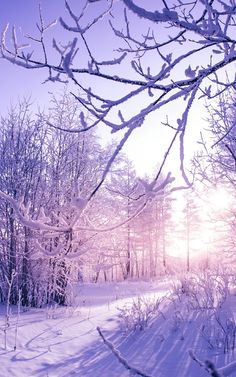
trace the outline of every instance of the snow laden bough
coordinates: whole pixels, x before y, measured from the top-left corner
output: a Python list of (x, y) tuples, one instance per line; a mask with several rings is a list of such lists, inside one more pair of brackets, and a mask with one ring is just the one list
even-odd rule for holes
[(190, 357), (202, 368), (209, 374), (213, 377), (222, 377), (233, 376), (233, 372), (234, 374), (236, 371), (236, 362), (233, 362), (225, 366), (220, 368), (216, 368), (214, 364), (211, 361), (207, 360), (204, 362), (198, 359), (192, 350), (190, 350), (189, 353)]
[[(19, 41), (16, 31), (16, 26), (12, 28), (12, 39), (8, 35), (8, 25), (2, 32), (1, 57), (22, 68), (46, 71), (46, 81), (61, 83), (73, 83), (81, 92), (72, 94), (84, 108), (80, 117), (84, 129), (75, 128), (69, 132), (84, 132), (100, 124), (114, 133), (125, 134), (121, 142), (117, 142), (118, 150), (139, 127), (145, 128), (149, 116), (155, 113), (155, 126), (168, 128), (172, 134), (161, 165), (163, 167), (171, 149), (179, 140), (179, 166), (185, 186), (190, 186), (190, 180), (185, 171), (185, 137), (187, 129), (191, 127), (190, 116), (194, 104), (198, 105), (201, 98), (210, 101), (229, 88), (235, 86), (235, 74), (229, 71), (236, 60), (234, 31), (235, 23), (235, 5), (233, 1), (222, 1), (196, 0), (192, 2), (182, 1), (171, 2), (167, 1), (159, 1), (152, 10), (139, 6), (132, 0), (113, 1), (93, 0), (83, 1), (74, 8), (65, 0), (65, 11), (68, 16), (60, 15), (58, 24), (67, 34), (71, 32), (71, 39), (62, 45), (54, 35), (50, 41), (50, 35), (57, 22), (44, 23), (41, 5), (39, 9), (38, 36), (26, 34), (27, 43)], [(104, 51), (94, 48), (92, 35), (100, 35), (102, 28), (99, 26), (105, 27), (112, 42)], [(160, 112), (164, 109), (167, 115), (171, 113), (171, 106), (175, 104), (181, 110), (173, 121), (161, 122), (156, 125)], [(29, 42), (36, 45), (37, 52), (41, 46), (42, 55), (35, 58)], [(93, 121), (88, 122), (85, 115), (89, 111)], [(112, 96), (106, 92), (107, 85), (111, 90)], [(51, 50), (56, 53), (57, 59), (52, 56)], [(80, 59), (81, 50), (84, 54), (84, 59)], [(201, 65), (195, 63), (201, 61)], [(132, 106), (134, 102), (137, 106)]]
[[(37, 220), (30, 218), (30, 203), (26, 208), (23, 203), (17, 201), (9, 195), (1, 191), (0, 192), (0, 198), (9, 203), (21, 224), (30, 229), (39, 233), (42, 239), (49, 239), (58, 238), (59, 235), (69, 235), (72, 244), (73, 238), (73, 233), (80, 231), (92, 232), (93, 233), (108, 232), (120, 227), (138, 216), (146, 206), (150, 200), (154, 199), (157, 195), (164, 195), (166, 187), (174, 181), (174, 179), (169, 172), (166, 178), (161, 184), (155, 180), (149, 184), (142, 179), (138, 180), (144, 189), (144, 193), (140, 195), (140, 205), (133, 215), (123, 221), (111, 226), (101, 227), (97, 227), (92, 225), (87, 227), (81, 226), (79, 223), (84, 214), (89, 203), (91, 201), (97, 190), (95, 190), (90, 195), (88, 199), (82, 198), (74, 195), (66, 207), (70, 207), (73, 214), (68, 220), (62, 209), (59, 216), (54, 213), (49, 214), (45, 214), (44, 208), (40, 208), (39, 217)], [(41, 251), (44, 255), (56, 255), (63, 252), (63, 256), (70, 258), (80, 255), (80, 251), (76, 254), (77, 251), (74, 249), (69, 252), (65, 245), (59, 243), (50, 254), (48, 253), (46, 248), (44, 249), (38, 238), (38, 245)], [(56, 221), (57, 225), (53, 225), (53, 220)], [(176, 188), (172, 188), (170, 192), (174, 191)], [(101, 178), (103, 183), (105, 178)]]

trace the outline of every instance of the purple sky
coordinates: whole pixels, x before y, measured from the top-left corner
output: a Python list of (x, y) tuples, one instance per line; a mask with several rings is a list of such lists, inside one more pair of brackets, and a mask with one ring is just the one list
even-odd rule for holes
[[(15, 105), (22, 97), (30, 98), (34, 104), (36, 109), (39, 104), (41, 108), (47, 108), (50, 96), (49, 92), (59, 92), (63, 89), (63, 85), (51, 83), (42, 84), (46, 77), (48, 71), (32, 70), (27, 70), (12, 64), (2, 59), (1, 58), (0, 63), (1, 106), (1, 114), (4, 115), (8, 110), (11, 104)], [(11, 29), (13, 25), (16, 27), (17, 35), (25, 44), (24, 34), (28, 34), (37, 35), (36, 23), (39, 19), (38, 14), (38, 0), (11, 0), (0, 2), (0, 31), (4, 29), (7, 23), (9, 23), (8, 40), (11, 44)], [(113, 38), (112, 34), (100, 24), (96, 32), (92, 37), (92, 44), (99, 58), (111, 59), (113, 46)], [(63, 0), (51, 1), (53, 0), (41, 0), (43, 14), (46, 22), (50, 22), (62, 15), (68, 21), (67, 13), (65, 9)], [(55, 35), (57, 40), (71, 40), (73, 37), (68, 33), (58, 24), (53, 30), (53, 35)], [(132, 158), (141, 159), (140, 154), (136, 153), (140, 144), (143, 140), (142, 132), (139, 131), (136, 137), (136, 145), (130, 147)], [(98, 2), (90, 5), (90, 11), (95, 13), (100, 6)], [(74, 0), (69, 2), (74, 10), (78, 5), (78, 1)], [(108, 86), (107, 90), (109, 94), (110, 89)]]
[[(47, 93), (49, 92), (62, 90), (62, 85), (49, 83), (42, 85), (41, 83), (47, 78), (47, 71), (37, 71), (26, 70), (9, 63), (4, 60), (0, 60), (0, 74), (1, 96), (1, 111), (4, 113), (11, 103), (13, 104), (17, 103), (19, 98), (31, 96), (32, 100), (44, 106), (47, 104), (48, 98)], [(0, 2), (0, 28), (1, 32), (9, 22), (9, 32), (8, 30), (9, 42), (11, 39), (11, 31), (13, 26), (15, 26), (19, 40), (25, 43), (29, 42), (22, 37), (27, 33), (37, 37), (37, 30), (36, 23), (39, 19), (38, 4), (37, 0), (11, 0)], [(63, 0), (42, 0), (41, 3), (45, 23), (50, 22), (56, 19), (60, 16), (67, 17), (67, 13), (65, 9)], [(59, 24), (52, 30), (58, 41), (66, 40), (73, 38), (65, 32)], [(78, 1), (74, 0), (69, 3), (74, 6)], [(100, 36), (96, 34), (98, 41)]]
[[(1, 114), (5, 113), (11, 104), (16, 104), (21, 97), (31, 97), (31, 101), (43, 108), (47, 108), (50, 96), (48, 92), (58, 93), (63, 89), (63, 85), (50, 83), (42, 84), (46, 77), (48, 71), (32, 70), (27, 70), (16, 66), (1, 59), (0, 64), (1, 106)], [(150, 120), (149, 124), (143, 129), (137, 130), (135, 137), (128, 144), (126, 149), (130, 157), (136, 161), (136, 165), (141, 175), (146, 172), (150, 173), (152, 168), (156, 165), (157, 157), (161, 160), (167, 144), (165, 133), (159, 134), (157, 130), (157, 120), (155, 115)], [(9, 0), (0, 2), (0, 30), (3, 30), (6, 24), (9, 23), (9, 38), (12, 26), (15, 25), (19, 40), (27, 33), (37, 35), (36, 23), (38, 20), (38, 1), (34, 0)], [(105, 59), (111, 59), (113, 52), (114, 38), (108, 28), (100, 23), (95, 33), (90, 36), (92, 44), (91, 45), (96, 51), (98, 58)], [(49, 22), (61, 15), (68, 21), (67, 13), (65, 9), (63, 0), (41, 0), (45, 22)], [(67, 32), (58, 24), (55, 28), (51, 29), (54, 35), (58, 41), (65, 41), (72, 40), (73, 36)], [(91, 15), (95, 14), (104, 2), (96, 2), (90, 6)], [(75, 11), (79, 3), (80, 7), (84, 0), (72, 0), (69, 2)], [(104, 87), (110, 95), (114, 94), (114, 90), (104, 83)], [(119, 19), (120, 6), (119, 1), (116, 5), (116, 17)], [(162, 112), (162, 119), (158, 117), (158, 122), (165, 119), (165, 114)], [(83, 57), (83, 51), (80, 51), (81, 60)]]
[[(24, 96), (27, 97), (31, 96), (32, 100), (43, 104), (46, 98), (45, 94), (49, 90), (51, 90), (51, 85), (44, 86), (40, 84), (45, 78), (45, 74), (39, 71), (36, 73), (32, 71), (23, 69), (7, 62), (4, 60), (0, 60), (0, 73), (1, 95), (1, 111), (5, 112), (10, 105), (18, 102), (18, 100)], [(38, 6), (38, 2), (34, 0), (24, 0), (20, 1), (16, 0), (0, 1), (0, 29), (2, 31), (6, 24), (9, 23), (9, 36), (12, 25), (16, 26), (17, 33), (20, 37), (23, 34), (36, 30), (35, 24), (37, 19)], [(49, 14), (55, 13), (52, 5), (52, 1), (48, 1), (48, 6), (47, 10)], [(59, 4), (62, 1), (58, 1)]]

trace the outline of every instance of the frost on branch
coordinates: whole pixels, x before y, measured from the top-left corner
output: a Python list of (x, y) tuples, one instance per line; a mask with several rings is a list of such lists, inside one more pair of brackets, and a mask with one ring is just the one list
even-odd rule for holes
[(154, 198), (155, 198), (156, 195), (163, 195), (166, 187), (167, 186), (172, 183), (175, 179), (174, 177), (171, 177), (171, 173), (169, 172), (166, 177), (160, 185), (155, 178), (151, 183), (146, 182), (144, 179), (139, 178), (139, 181), (143, 187), (145, 191), (145, 196), (148, 200)]
[(68, 53), (67, 51), (63, 57), (63, 66), (64, 70), (67, 74), (69, 78), (73, 78), (73, 74), (71, 68), (72, 63), (75, 56), (77, 52), (76, 47), (77, 42), (77, 38), (74, 38), (73, 42), (70, 43), (65, 49), (65, 50), (69, 50)]
[(229, 364), (225, 366), (217, 369), (213, 362), (207, 360), (203, 362), (197, 358), (193, 351), (191, 349), (189, 352), (190, 357), (202, 368), (205, 369), (208, 374), (214, 377), (222, 377), (233, 376), (233, 372), (234, 374), (236, 371), (236, 362), (229, 363)]
[(113, 354), (124, 367), (124, 368), (128, 370), (134, 375), (140, 376), (143, 377), (152, 377), (152, 376), (131, 365), (120, 353), (109, 340), (106, 339), (103, 333), (99, 327), (97, 327), (97, 330), (99, 334), (103, 341)]
[(51, 225), (48, 225), (48, 224), (44, 222), (45, 219), (42, 221), (38, 220), (34, 220), (29, 217), (27, 208), (22, 208), (22, 206), (20, 207), (17, 201), (7, 194), (3, 193), (5, 192), (0, 191), (0, 198), (4, 200), (10, 204), (14, 210), (18, 218), (23, 225), (31, 229), (44, 231), (65, 232), (69, 231), (70, 228), (67, 226), (68, 227), (63, 226), (59, 227)]
[[(139, 6), (132, 0), (123, 0), (118, 3), (112, 0), (107, 2), (101, 2), (101, 8), (95, 6), (94, 1), (83, 2), (74, 10), (67, 1), (65, 7), (68, 17), (67, 21), (62, 14), (59, 22), (62, 28), (74, 34), (64, 46), (55, 37), (49, 43), (45, 43), (47, 36), (46, 32), (54, 23), (45, 27), (40, 7), (40, 22), (38, 26), (39, 36), (27, 36), (31, 43), (42, 47), (42, 59), (34, 59), (33, 49), (25, 54), (25, 43), (19, 43), (15, 27), (12, 33), (12, 43), (8, 43), (7, 27), (2, 33), (1, 52), (3, 58), (22, 67), (48, 70), (48, 80), (62, 82), (72, 81), (80, 90), (80, 94), (74, 93), (75, 97), (92, 117), (92, 124), (76, 132), (82, 132), (99, 124), (109, 128), (112, 132), (119, 133), (123, 130), (127, 131), (140, 121), (143, 128), (150, 113), (157, 113), (156, 120), (160, 110), (170, 112), (170, 107), (175, 101), (181, 110), (176, 116), (181, 122), (177, 131), (178, 139), (174, 133), (174, 127), (169, 149), (169, 152), (179, 140), (180, 148), (180, 168), (183, 179), (189, 187), (190, 183), (184, 169), (184, 137), (189, 110), (200, 97), (211, 99), (216, 97), (222, 90), (235, 85), (235, 79), (229, 72), (236, 59), (234, 30), (235, 26), (235, 7), (232, 2), (214, 1), (178, 2), (158, 2), (153, 11), (145, 8), (145, 3)], [(95, 36), (103, 29), (99, 26), (105, 26), (112, 48), (108, 44), (104, 56), (101, 50), (96, 49), (91, 41), (93, 32)], [(58, 55), (56, 62), (52, 61), (50, 50), (52, 45)], [(75, 59), (78, 48), (83, 54), (83, 59)], [(111, 88), (112, 97), (107, 94), (106, 88)], [(167, 157), (163, 157), (162, 170)], [(161, 127), (161, 118), (156, 126)], [(201, 63), (198, 67), (195, 62)]]
[[(103, 2), (102, 8), (96, 6), (90, 2), (81, 2), (75, 11), (66, 1), (67, 21), (61, 14), (60, 26), (68, 32), (77, 33), (68, 37), (68, 42), (62, 45), (55, 34), (51, 41), (44, 24), (41, 9), (37, 36), (27, 36), (31, 43), (41, 48), (42, 58), (37, 60), (31, 51), (26, 50), (14, 27), (10, 41), (7, 29), (3, 30), (1, 46), (2, 57), (23, 67), (48, 70), (48, 80), (73, 82), (81, 91), (73, 95), (84, 109), (79, 118), (83, 126), (73, 130), (82, 134), (98, 124), (108, 127), (111, 132), (121, 135), (103, 167), (102, 173), (87, 195), (71, 197), (67, 203), (71, 210), (70, 214), (60, 208), (60, 214), (40, 212), (39, 217), (30, 219), (22, 208), (18, 208), (17, 203), (12, 202), (20, 219), (37, 231), (60, 233), (73, 238), (74, 232), (88, 232), (93, 233), (113, 230), (120, 225), (126, 224), (131, 219), (111, 224), (101, 223), (91, 225), (87, 220), (83, 222), (80, 218), (85, 217), (88, 206), (101, 190), (115, 161), (126, 143), (139, 127), (144, 128), (149, 120), (149, 115), (155, 113), (155, 127), (161, 127), (160, 111), (168, 113), (172, 104), (176, 103), (179, 109), (174, 126), (170, 127), (172, 134), (158, 171), (151, 183), (141, 179), (140, 184), (142, 192), (136, 215), (140, 213), (153, 198), (164, 193), (166, 186), (174, 180), (170, 175), (164, 183), (158, 183), (158, 179), (163, 172), (168, 156), (176, 143), (179, 143), (179, 165), (185, 185), (189, 187), (191, 183), (185, 172), (185, 136), (187, 127), (191, 127), (189, 116), (196, 100), (201, 96), (211, 98), (218, 94), (218, 83), (222, 90), (228, 86), (235, 85), (235, 76), (226, 85), (223, 78), (219, 81), (218, 77), (224, 77), (222, 73), (233, 65), (236, 59), (234, 34), (235, 20), (235, 8), (231, 3), (218, 1), (200, 1), (193, 4), (186, 2), (157, 2), (154, 11), (145, 9), (146, 4), (138, 6), (131, 0), (123, 0), (118, 3), (114, 1)], [(107, 43), (106, 50), (94, 48), (91, 37), (109, 25), (112, 49)], [(75, 58), (78, 49), (83, 52), (83, 59)], [(84, 117), (87, 112), (91, 115), (91, 123)], [(58, 129), (65, 130), (64, 124), (60, 124)], [(51, 54), (52, 47), (55, 54)]]
[(198, 68), (197, 66), (195, 70), (192, 69), (190, 65), (189, 65), (187, 69), (185, 71), (185, 75), (190, 78), (194, 78), (196, 75), (196, 73)]

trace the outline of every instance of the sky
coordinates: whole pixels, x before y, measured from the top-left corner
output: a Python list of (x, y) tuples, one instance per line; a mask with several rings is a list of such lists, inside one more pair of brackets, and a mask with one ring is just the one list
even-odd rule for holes
[[(60, 84), (50, 83), (43, 83), (46, 77), (47, 72), (43, 71), (26, 70), (9, 63), (1, 58), (0, 63), (1, 107), (1, 114), (4, 115), (9, 107), (16, 104), (22, 98), (30, 98), (34, 106), (47, 109), (49, 102), (51, 92), (58, 93), (64, 89)], [(161, 161), (169, 144), (169, 138), (173, 133), (167, 128), (159, 127), (160, 123), (165, 121), (167, 113), (170, 119), (174, 118), (178, 109), (178, 103), (167, 110), (162, 111), (158, 113), (158, 117), (154, 114), (148, 117), (146, 124), (140, 129), (136, 130), (135, 135), (131, 137), (126, 146), (125, 151), (132, 160), (139, 175), (151, 175), (153, 171)], [(0, 2), (0, 30), (4, 29), (6, 24), (9, 23), (9, 30), (15, 25), (19, 40), (23, 40), (22, 35), (29, 34), (35, 36), (37, 32), (36, 23), (38, 20), (38, 1), (34, 0), (10, 0)], [(187, 142), (186, 156), (189, 160), (196, 146), (195, 142), (199, 139), (199, 133), (204, 124), (202, 119), (204, 114), (204, 109), (203, 105), (197, 104), (192, 110), (192, 115), (190, 116), (191, 132), (186, 134)], [(98, 55), (109, 57), (113, 48), (114, 40), (112, 34), (108, 32), (107, 27), (100, 25), (97, 33), (92, 35), (92, 45)], [(56, 19), (61, 15), (67, 18), (63, 0), (57, 0), (56, 5), (54, 0), (41, 0), (43, 13), (46, 23)], [(166, 171), (172, 170), (174, 175), (178, 176), (179, 164), (176, 158), (176, 153), (178, 153), (178, 145), (171, 153), (170, 159), (167, 162)], [(58, 25), (52, 30), (57, 39), (63, 42), (72, 38), (69, 34)], [(100, 129), (99, 132), (104, 143), (111, 141), (111, 134), (106, 130)], [(96, 13), (99, 1), (91, 5), (91, 13)], [(75, 10), (78, 4), (75, 0), (69, 2)], [(112, 95), (112, 87), (103, 88)], [(140, 106), (140, 103), (134, 103), (133, 106)], [(117, 14), (119, 14), (119, 3), (117, 6)], [(152, 5), (153, 1), (149, 0), (148, 4)]]
[[(32, 98), (32, 102), (38, 103), (42, 106), (46, 106), (49, 98), (48, 92), (56, 89), (55, 86), (50, 83), (42, 84), (46, 77), (45, 72), (26, 70), (15, 65), (11, 64), (4, 60), (0, 60), (0, 78), (1, 88), (3, 88), (1, 96), (1, 110), (6, 111), (11, 104), (16, 104), (21, 97)], [(12, 27), (15, 26), (19, 38), (23, 35), (30, 33), (36, 36), (36, 23), (38, 20), (38, 1), (32, 0), (24, 0), (20, 1), (14, 0), (0, 2), (0, 26), (1, 32), (9, 22), (9, 35)], [(57, 12), (59, 8), (54, 6), (52, 1), (48, 1), (46, 9), (47, 15), (51, 14), (55, 19), (60, 14)], [(60, 2), (63, 9), (62, 1), (58, 0), (58, 6)], [(45, 0), (42, 5), (45, 6)]]

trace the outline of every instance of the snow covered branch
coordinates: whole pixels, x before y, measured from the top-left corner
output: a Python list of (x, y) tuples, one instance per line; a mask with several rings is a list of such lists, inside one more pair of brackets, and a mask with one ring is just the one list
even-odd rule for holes
[[(170, 140), (159, 169), (156, 175), (156, 181), (165, 168), (167, 158), (174, 146), (179, 142), (179, 168), (186, 188), (192, 185), (185, 171), (186, 129), (192, 127), (189, 121), (192, 109), (201, 98), (211, 101), (227, 88), (235, 86), (236, 76), (231, 69), (236, 61), (236, 41), (234, 34), (236, 9), (234, 2), (217, 0), (185, 2), (157, 2), (153, 10), (144, 5), (138, 5), (135, 0), (122, 0), (119, 4), (112, 0), (105, 2), (99, 2), (99, 7), (94, 5), (95, 1), (82, 1), (75, 9), (66, 1), (65, 8), (68, 17), (61, 15), (59, 25), (73, 36), (63, 46), (54, 35), (50, 44), (49, 28), (52, 33), (55, 22), (44, 24), (42, 8), (39, 11), (38, 36), (27, 35), (27, 40), (41, 48), (42, 59), (34, 58), (33, 48), (19, 38), (15, 27), (9, 32), (8, 26), (2, 31), (1, 48), (1, 56), (10, 62), (28, 69), (47, 69), (48, 75), (45, 81), (62, 82), (71, 82), (79, 89), (80, 93), (73, 93), (76, 99), (92, 117), (89, 123), (81, 110), (80, 117), (83, 126), (67, 130), (71, 133), (84, 133), (100, 124), (106, 127), (113, 133), (119, 133), (123, 135), (117, 143), (114, 153), (108, 161), (101, 179), (91, 193), (89, 200), (99, 191), (111, 167), (124, 145), (136, 131), (140, 127), (144, 128), (149, 121), (149, 115), (155, 113), (157, 120), (160, 113), (169, 113), (172, 105), (176, 104), (176, 125), (168, 128), (174, 132), (170, 136)], [(96, 48), (91, 37), (104, 29), (109, 35), (110, 45), (103, 51)], [(164, 127), (161, 119), (155, 127)], [(234, 158), (231, 148), (226, 144), (228, 150)], [(101, 43), (106, 36), (100, 33)], [(61, 124), (59, 130), (66, 130)]]
[(0, 190), (0, 198), (4, 200), (9, 203), (14, 210), (21, 224), (29, 228), (34, 230), (56, 232), (61, 233), (68, 232), (72, 229), (68, 226), (52, 226), (47, 224), (42, 221), (39, 221), (30, 219), (27, 213), (23, 213), (21, 208), (20, 207), (18, 202), (10, 196), (11, 195), (6, 194)]
[(214, 364), (211, 361), (207, 360), (204, 362), (203, 362), (196, 357), (192, 350), (190, 350), (189, 353), (190, 357), (202, 368), (206, 370), (212, 377), (225, 377), (233, 375), (236, 371), (236, 362), (229, 363), (229, 364), (225, 366), (220, 368), (216, 368)]
[(107, 340), (99, 327), (97, 327), (97, 330), (99, 334), (103, 341), (113, 354), (123, 366), (133, 374), (136, 375), (143, 377), (153, 377), (149, 374), (145, 373), (139, 369), (134, 367), (135, 366), (131, 366), (128, 362), (114, 346), (111, 342)]

